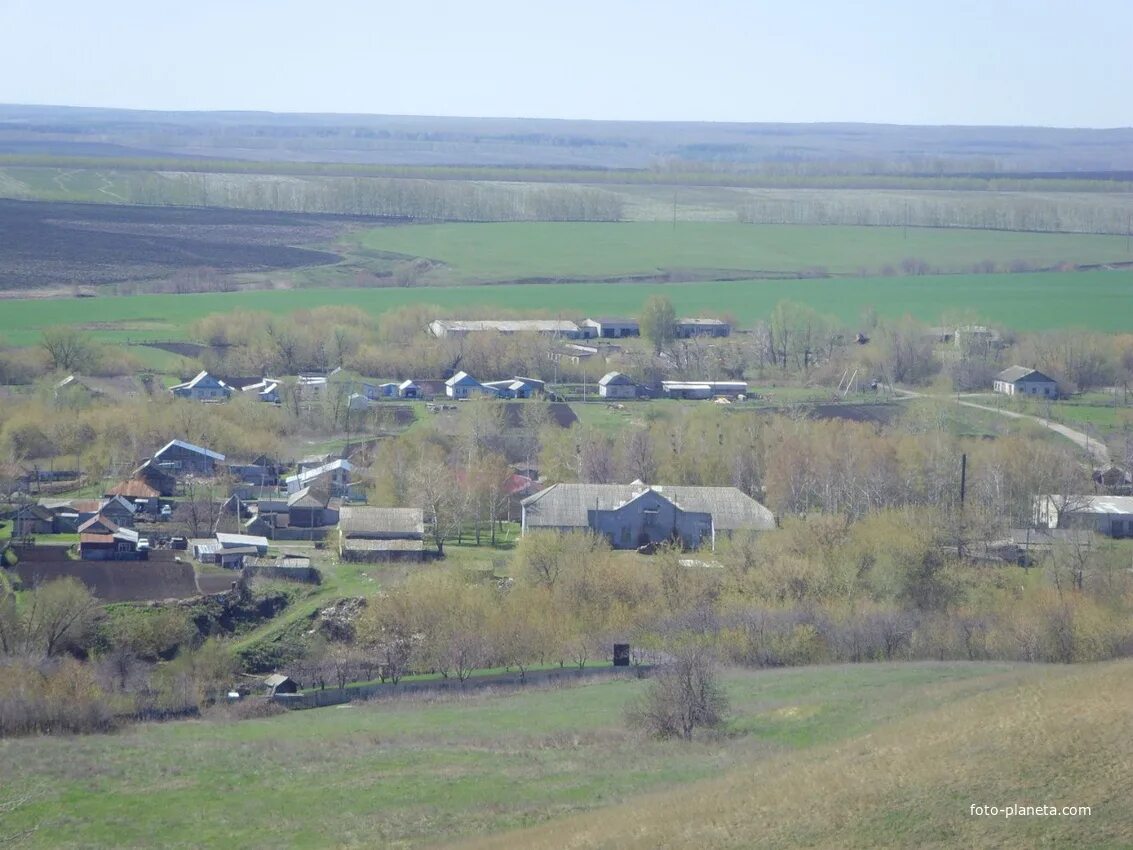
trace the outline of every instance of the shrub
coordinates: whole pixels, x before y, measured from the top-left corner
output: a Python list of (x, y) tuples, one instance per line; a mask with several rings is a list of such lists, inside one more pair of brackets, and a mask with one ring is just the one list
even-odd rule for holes
[(630, 727), (662, 739), (677, 737), (690, 741), (695, 729), (716, 727), (724, 721), (728, 706), (726, 694), (719, 683), (714, 658), (706, 648), (694, 645), (678, 649), (651, 682), (645, 695), (627, 707), (626, 718)]

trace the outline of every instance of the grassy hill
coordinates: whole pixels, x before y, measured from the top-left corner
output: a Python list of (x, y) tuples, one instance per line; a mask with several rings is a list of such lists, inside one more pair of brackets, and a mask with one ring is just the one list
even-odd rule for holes
[[(481, 848), (613, 848), (696, 847), (700, 850), (775, 847), (850, 848), (907, 847), (1129, 847), (1133, 837), (1133, 817), (1123, 776), (1132, 756), (1129, 676), (1133, 665), (1123, 662), (1023, 678), (809, 751), (757, 760), (712, 780), (536, 829), (473, 844)], [(1006, 816), (1004, 809), (1012, 806), (1090, 807), (1089, 815)], [(998, 806), (1000, 816), (973, 816), (971, 806)]]
[[(528, 847), (956, 846), (1121, 846), (1133, 833), (1124, 769), (1132, 757), (1128, 663), (1075, 667), (920, 663), (829, 667), (730, 673), (726, 682), (735, 710), (727, 732), (689, 744), (641, 740), (623, 729), (622, 708), (645, 684), (634, 680), (513, 694), (329, 708), (237, 723), (212, 720), (143, 725), (109, 736), (0, 741), (0, 788), (31, 790), (33, 800), (0, 822), (0, 834), (39, 825), (27, 842), (30, 847), (415, 847), (497, 834), (485, 846)], [(969, 804), (1090, 804), (1090, 818), (972, 819)]]

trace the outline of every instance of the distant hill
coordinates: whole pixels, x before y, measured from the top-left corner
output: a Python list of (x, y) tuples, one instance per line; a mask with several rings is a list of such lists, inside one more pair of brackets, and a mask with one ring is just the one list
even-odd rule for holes
[(844, 124), (754, 124), (686, 122), (639, 122), (240, 112), (167, 112), (47, 106), (0, 105), (0, 154), (107, 157), (164, 157), (368, 164), (610, 169), (667, 168), (679, 163), (711, 167), (736, 167), (790, 173), (996, 174), (1000, 173), (1092, 175), (1133, 171), (1133, 128), (1082, 129)]

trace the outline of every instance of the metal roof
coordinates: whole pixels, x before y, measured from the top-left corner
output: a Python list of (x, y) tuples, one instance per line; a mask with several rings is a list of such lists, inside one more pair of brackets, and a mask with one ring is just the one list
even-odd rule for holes
[(556, 484), (522, 500), (527, 527), (584, 528), (589, 527), (588, 512), (594, 509), (606, 511), (615, 510), (650, 490), (686, 511), (710, 513), (716, 530), (756, 529), (767, 530), (775, 527), (774, 515), (770, 510), (734, 487), (648, 486), (636, 482), (628, 485), (612, 484)]
[(221, 462), (225, 459), (225, 455), (219, 453), (206, 448), (189, 443), (178, 439), (173, 439), (160, 449), (153, 454), (155, 458), (159, 456), (169, 449), (175, 446), (184, 450), (199, 454)]
[(418, 508), (399, 508), (360, 506), (346, 506), (341, 509), (339, 523), (342, 533), (347, 536), (366, 533), (385, 534), (403, 534), (424, 535), (423, 511)]

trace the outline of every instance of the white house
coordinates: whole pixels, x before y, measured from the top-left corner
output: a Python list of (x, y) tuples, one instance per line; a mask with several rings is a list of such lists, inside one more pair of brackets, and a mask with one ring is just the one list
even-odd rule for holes
[(241, 387), (242, 392), (250, 393), (254, 393), (259, 401), (267, 403), (278, 404), (281, 400), (279, 389), (279, 382), (273, 379), (265, 378), (261, 381)]
[(700, 381), (696, 382), (680, 381), (662, 381), (662, 390), (664, 395), (671, 398), (690, 399), (707, 399), (717, 397), (733, 398), (747, 394), (747, 383), (742, 381)]
[(1048, 398), (1058, 398), (1058, 385), (1055, 380), (1036, 370), (1020, 366), (1013, 366), (1004, 370), (997, 375), (993, 385), (993, 391), (1011, 396), (1028, 396)]
[(622, 373), (615, 371), (611, 371), (603, 376), (598, 382), (599, 396), (604, 398), (623, 399), (636, 399), (637, 391), (636, 383), (630, 378)]

